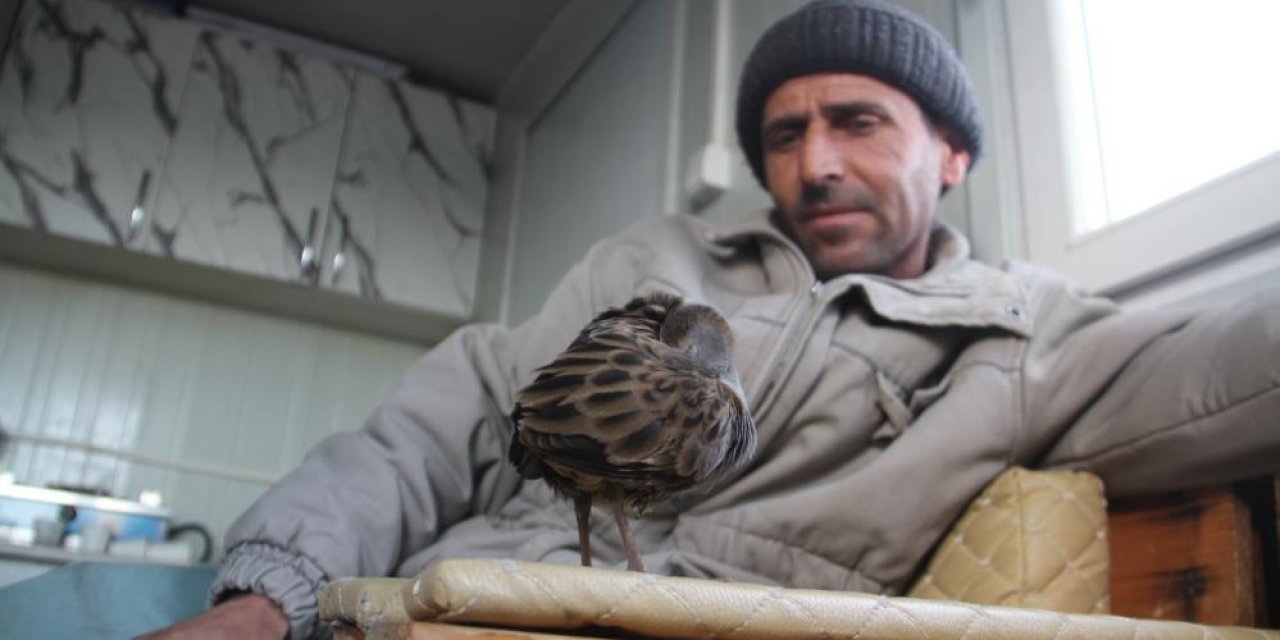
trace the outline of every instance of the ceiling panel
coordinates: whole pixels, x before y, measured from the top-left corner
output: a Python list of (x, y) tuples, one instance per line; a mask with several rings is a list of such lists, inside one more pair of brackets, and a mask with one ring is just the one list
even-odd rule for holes
[(333, 0), (195, 0), (188, 5), (212, 10), (405, 65), (416, 79), (425, 84), (441, 87), (491, 104), (503, 82), (567, 0)]

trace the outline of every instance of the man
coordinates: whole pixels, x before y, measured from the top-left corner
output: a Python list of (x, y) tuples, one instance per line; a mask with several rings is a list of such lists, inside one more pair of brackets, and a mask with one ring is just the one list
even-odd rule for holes
[[(522, 484), (505, 459), (512, 396), (596, 313), (646, 291), (663, 290), (711, 304), (728, 316), (736, 336), (735, 358), (760, 434), (756, 461), (711, 491), (660, 505), (635, 525), (634, 535), (651, 571), (806, 587), (900, 593), (930, 547), (981, 487), (1011, 465), (1084, 468), (1096, 471), (1114, 494), (1160, 491), (1280, 470), (1280, 354), (1280, 303), (1212, 313), (1119, 313), (1114, 304), (1086, 296), (1058, 277), (1022, 265), (999, 270), (970, 261), (966, 239), (934, 218), (939, 195), (961, 182), (981, 150), (982, 128), (968, 79), (947, 41), (915, 16), (872, 0), (820, 0), (777, 22), (758, 42), (743, 71), (738, 98), (738, 132), (745, 155), (777, 207), (770, 213), (724, 229), (677, 216), (648, 221), (601, 243), (559, 285), (540, 314), (520, 327), (473, 326), (461, 329), (423, 358), (362, 432), (330, 438), (249, 510), (228, 533), (228, 555), (212, 593), (220, 605), (171, 633), (241, 627), (240, 637), (304, 637), (316, 631), (316, 593), (330, 579), (353, 575), (413, 574), (443, 557), (484, 556), (575, 563), (577, 542), (573, 511), (539, 483)], [(591, 545), (604, 565), (625, 560), (612, 528), (600, 526)]]

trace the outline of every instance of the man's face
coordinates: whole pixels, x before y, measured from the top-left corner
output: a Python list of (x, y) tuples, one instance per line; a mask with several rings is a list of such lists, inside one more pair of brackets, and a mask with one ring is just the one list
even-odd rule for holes
[(766, 182), (788, 233), (801, 247), (821, 279), (852, 272), (880, 273), (899, 279), (919, 276), (926, 268), (929, 236), (940, 191), (963, 181), (971, 156), (927, 121), (917, 104), (907, 94), (870, 77), (840, 73), (800, 76), (782, 85), (766, 100), (762, 125)]

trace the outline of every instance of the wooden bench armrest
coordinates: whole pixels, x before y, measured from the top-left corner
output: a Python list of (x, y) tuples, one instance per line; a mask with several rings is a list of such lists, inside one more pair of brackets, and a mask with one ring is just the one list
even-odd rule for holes
[(1110, 585), (1112, 613), (1125, 616), (1190, 621), (1214, 625), (1273, 626), (1280, 622), (1280, 577), (1277, 562), (1277, 504), (1280, 499), (1280, 478), (1262, 478), (1229, 487), (1113, 501), (1108, 510), (1111, 572)]

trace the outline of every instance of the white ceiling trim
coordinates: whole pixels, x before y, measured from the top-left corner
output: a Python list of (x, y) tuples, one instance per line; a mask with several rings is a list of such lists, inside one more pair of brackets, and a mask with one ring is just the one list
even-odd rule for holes
[(549, 106), (574, 76), (591, 58), (592, 53), (601, 45), (635, 5), (635, 0), (569, 0), (538, 38), (521, 62), (510, 74), (497, 94), (496, 106), (501, 110), (533, 121)]

